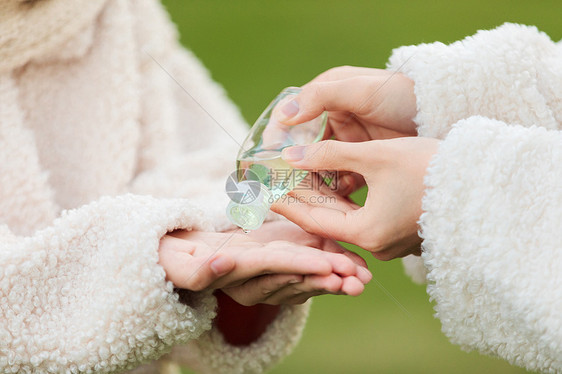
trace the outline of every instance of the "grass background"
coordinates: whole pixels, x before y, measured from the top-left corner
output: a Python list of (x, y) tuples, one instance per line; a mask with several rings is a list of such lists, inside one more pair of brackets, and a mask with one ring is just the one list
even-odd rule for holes
[[(558, 0), (486, 0), (459, 1), (443, 0), (408, 1), (404, 0), (293, 1), (253, 0), (165, 0), (165, 4), (179, 28), (182, 43), (194, 51), (210, 70), (216, 80), (223, 84), (233, 101), (238, 104), (248, 122), (252, 123), (273, 97), (285, 86), (303, 84), (325, 69), (340, 65), (383, 67), (392, 49), (400, 45), (439, 41), (448, 43), (472, 34), (479, 29), (489, 29), (508, 21), (535, 25), (556, 40), (562, 39), (562, 2)], [(516, 373), (525, 372), (500, 360), (462, 351), (443, 336), (423, 286), (413, 284), (404, 276), (400, 261), (381, 263), (366, 255), (375, 278), (359, 298), (327, 296), (316, 298), (303, 338), (295, 351), (270, 373), (476, 373)], [(364, 191), (356, 196), (360, 201), (364, 195)]]

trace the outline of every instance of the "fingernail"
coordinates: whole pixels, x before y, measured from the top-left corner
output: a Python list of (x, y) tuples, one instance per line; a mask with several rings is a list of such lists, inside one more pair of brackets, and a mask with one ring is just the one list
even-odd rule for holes
[(367, 284), (372, 278), (372, 274), (368, 269), (361, 267), (360, 266), (360, 271), (363, 272), (366, 282)]
[(305, 150), (305, 146), (294, 146), (283, 149), (282, 154), (282, 159), (289, 162), (293, 162), (302, 160), (304, 157)]
[(230, 261), (223, 257), (218, 257), (211, 262), (210, 265), (211, 268), (215, 274), (220, 275), (224, 274), (228, 272), (230, 268)]
[(296, 116), (299, 111), (299, 106), (298, 102), (294, 99), (293, 99), (283, 105), (280, 109), (285, 118), (282, 119), (289, 119), (295, 116)]

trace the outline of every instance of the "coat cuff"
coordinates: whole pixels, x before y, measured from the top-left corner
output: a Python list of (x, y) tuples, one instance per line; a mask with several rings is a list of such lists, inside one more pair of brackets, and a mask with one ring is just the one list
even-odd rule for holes
[(453, 124), (462, 119), (475, 115), (480, 115), (500, 120), (506, 123), (516, 123), (528, 127), (538, 123), (545, 128), (556, 129), (562, 116), (562, 105), (558, 99), (562, 83), (562, 76), (551, 66), (558, 66), (562, 52), (550, 38), (533, 27), (507, 23), (495, 29), (479, 31), (474, 35), (448, 45), (439, 42), (401, 47), (394, 50), (387, 65), (389, 70), (400, 71), (413, 80), (418, 112), (414, 119), (420, 136), (444, 138)]
[(179, 228), (207, 230), (212, 227), (202, 212), (184, 200), (155, 199), (147, 196), (124, 195), (119, 197), (104, 198), (77, 209), (64, 212), (49, 228), (39, 231), (31, 237), (20, 238), (9, 235), (6, 241), (0, 240), (3, 267), (0, 271), (0, 296), (4, 295), (4, 301), (0, 306), (0, 339), (4, 354), (0, 356), (0, 369), (22, 372), (51, 372), (78, 371), (113, 372), (136, 367), (138, 363), (154, 359), (170, 350), (171, 346), (197, 338), (206, 330), (210, 329), (215, 316), (216, 300), (209, 292), (192, 293), (190, 306), (180, 303), (171, 283), (165, 280), (165, 271), (158, 263), (158, 250), (160, 238), (168, 232)]
[(560, 312), (562, 308), (560, 266), (561, 218), (562, 190), (559, 185), (562, 172), (562, 134), (558, 131), (507, 125), (498, 121), (482, 117), (471, 117), (456, 124), (440, 146), (430, 165), (425, 180), (426, 190), (422, 205), (423, 213), (420, 219), (423, 261), (428, 271), (428, 293), (435, 304), (436, 316), (441, 320), (443, 332), (455, 343), (466, 349), (501, 357), (516, 365), (532, 370), (555, 372), (562, 370), (561, 349), (562, 336)]
[(169, 358), (174, 361), (191, 367), (199, 373), (206, 374), (233, 374), (262, 373), (276, 364), (293, 350), (300, 338), (307, 318), (311, 303), (310, 300), (303, 305), (287, 306), (282, 306), (279, 314), (258, 340), (247, 346), (234, 346), (227, 343), (220, 332), (216, 327), (205, 333), (196, 341), (191, 341), (188, 345), (181, 347), (175, 347)]

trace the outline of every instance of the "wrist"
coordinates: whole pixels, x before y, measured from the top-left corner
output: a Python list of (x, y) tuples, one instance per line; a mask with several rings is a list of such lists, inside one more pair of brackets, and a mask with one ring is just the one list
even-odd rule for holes
[(406, 134), (417, 135), (417, 126), (414, 120), (417, 114), (417, 100), (415, 94), (415, 85), (414, 81), (403, 73), (397, 73), (398, 85), (398, 94), (397, 101), (401, 103), (398, 114), (396, 112), (397, 118), (400, 118), (400, 122), (403, 127), (397, 130)]

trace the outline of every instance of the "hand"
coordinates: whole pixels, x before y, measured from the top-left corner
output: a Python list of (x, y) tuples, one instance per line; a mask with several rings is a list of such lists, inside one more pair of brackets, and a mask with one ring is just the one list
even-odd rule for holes
[[(388, 260), (410, 254), (419, 254), (421, 240), (418, 235), (418, 220), (421, 214), (421, 202), (424, 191), (423, 181), (430, 159), (437, 150), (438, 144), (437, 139), (414, 137), (394, 139), (356, 143), (349, 143), (330, 140), (304, 147), (300, 146), (287, 148), (283, 152), (283, 158), (294, 167), (301, 169), (325, 169), (352, 171), (363, 176), (369, 188), (365, 206), (361, 207), (338, 195), (333, 195), (332, 200), (326, 199), (324, 204), (310, 203), (314, 199), (296, 198), (291, 205), (278, 200), (271, 208), (302, 227), (308, 232), (355, 244), (373, 253), (377, 259)], [(310, 193), (310, 191), (294, 191), (290, 194)], [(300, 203), (294, 201), (306, 201)]]
[(263, 244), (245, 235), (230, 233), (211, 233), (180, 230), (165, 236), (161, 241), (160, 250), (160, 263), (166, 271), (168, 279), (178, 287), (196, 291), (207, 289), (221, 289), (241, 305), (253, 305), (258, 303), (275, 304), (291, 304), (302, 303), (312, 296), (326, 293), (359, 295), (363, 290), (365, 284), (370, 278), (370, 273), (364, 268), (342, 254), (324, 252), (317, 249), (288, 242), (278, 241)]
[[(260, 229), (253, 231), (248, 234), (252, 239), (262, 243), (266, 243), (271, 241), (286, 240), (301, 245), (320, 249), (327, 252), (340, 253), (350, 258), (353, 262), (362, 267), (367, 268), (367, 264), (364, 259), (355, 253), (345, 249), (334, 240), (317, 235), (312, 234), (305, 231), (293, 222), (286, 220), (273, 221), (265, 222)], [(366, 273), (362, 271), (361, 273)]]
[[(318, 116), (324, 111), (329, 111), (327, 129), (323, 139), (333, 138), (348, 142), (359, 142), (417, 135), (417, 130), (413, 119), (417, 112), (414, 82), (403, 74), (380, 69), (344, 66), (330, 69), (302, 87), (302, 92), (291, 101), (281, 103), (274, 110), (275, 119), (284, 125), (296, 125), (310, 120)], [(340, 173), (339, 183), (335, 188), (336, 193), (345, 196), (365, 185), (364, 179), (356, 173), (348, 173), (344, 171)]]
[(413, 119), (417, 112), (413, 81), (401, 73), (378, 69), (344, 66), (326, 71), (302, 87), (302, 92), (290, 101), (278, 106), (273, 115), (281, 122), (287, 125), (296, 125), (310, 120), (318, 116), (324, 111), (329, 111), (328, 128), (325, 140), (333, 135), (335, 139), (348, 142), (355, 142), (417, 135), (416, 126)]

